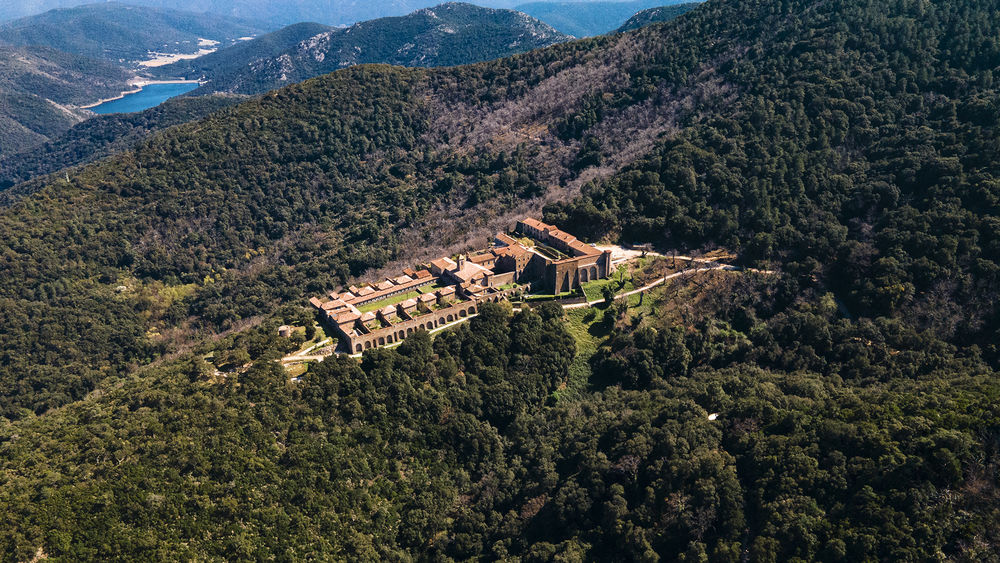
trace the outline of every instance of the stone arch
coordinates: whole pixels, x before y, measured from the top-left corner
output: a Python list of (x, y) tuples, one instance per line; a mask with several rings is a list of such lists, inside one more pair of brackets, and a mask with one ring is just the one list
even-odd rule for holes
[(588, 278), (588, 270), (584, 268), (580, 272), (581, 283), (585, 283), (589, 281)]
[(445, 322), (445, 318), (443, 317), (439, 319), (438, 325), (444, 324)]
[(447, 314), (447, 322), (453, 322), (454, 320), (454, 319), (453, 315), (449, 314), (448, 316)]
[(598, 279), (598, 270), (596, 266), (591, 266), (590, 271), (590, 277), (593, 281), (594, 280)]
[(394, 341), (394, 335), (392, 334), (390, 334), (386, 336), (386, 343), (389, 344), (393, 343)]
[(365, 344), (365, 349), (371, 349), (372, 345), (371, 341), (366, 341)]
[(363, 349), (363, 345), (360, 343), (358, 343), (356, 347), (356, 352), (361, 353)]
[(470, 306), (468, 311), (469, 311), (470, 314), (475, 314), (476, 312), (476, 307), (474, 306)]
[(411, 335), (412, 334), (414, 329), (411, 327), (407, 329), (406, 333), (407, 335)]
[(397, 337), (398, 336), (397, 340), (400, 340), (405, 338), (406, 334), (403, 330), (399, 330)]
[(459, 316), (463, 318), (467, 316), (467, 312), (466, 310), (462, 310), (459, 312)]
[(385, 345), (385, 339), (384, 337), (380, 337), (378, 340), (378, 345), (380, 346)]

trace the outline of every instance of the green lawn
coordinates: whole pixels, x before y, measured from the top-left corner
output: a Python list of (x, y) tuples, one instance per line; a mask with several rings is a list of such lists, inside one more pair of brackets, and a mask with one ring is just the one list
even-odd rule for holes
[(359, 311), (363, 313), (377, 310), (385, 307), (389, 305), (394, 305), (406, 300), (419, 297), (420, 292), (416, 290), (393, 296), (366, 304), (358, 308)]
[(630, 278), (626, 277), (624, 286), (621, 285), (621, 280), (623, 276), (627, 276), (626, 267), (621, 265), (612, 277), (604, 279), (599, 279), (582, 284), (583, 289), (588, 301), (598, 300), (603, 298), (602, 289), (609, 284), (615, 288), (616, 294), (628, 291), (635, 289)]
[(446, 286), (443, 284), (437, 283), (428, 286), (424, 286), (417, 289), (417, 292), (421, 294), (429, 293), (433, 293), (433, 292)]
[(555, 393), (557, 400), (568, 400), (579, 397), (588, 387), (592, 373), (590, 365), (590, 359), (597, 351), (599, 346), (608, 336), (609, 330), (603, 323), (603, 310), (596, 308), (584, 308), (566, 311), (567, 322), (566, 327), (576, 341), (577, 353), (570, 368), (567, 386)]
[(572, 297), (577, 294), (574, 290), (557, 294), (533, 293), (525, 295), (524, 301), (528, 302), (546, 300), (560, 299)]

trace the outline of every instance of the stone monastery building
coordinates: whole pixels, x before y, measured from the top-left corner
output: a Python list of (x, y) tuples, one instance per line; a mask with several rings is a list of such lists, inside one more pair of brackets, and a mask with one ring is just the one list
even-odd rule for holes
[(400, 341), (417, 330), (429, 330), (476, 314), (481, 303), (502, 301), (528, 288), (541, 289), (557, 294), (572, 290), (589, 281), (610, 277), (612, 272), (610, 251), (601, 251), (552, 226), (530, 218), (518, 222), (513, 234), (497, 233), (490, 248), (469, 257), (460, 256), (455, 260), (445, 257), (434, 260), (419, 270), (405, 269), (400, 276), (374, 284), (348, 287), (344, 292), (331, 292), (327, 301), (313, 297), (310, 303), (322, 312), (324, 320), (337, 331), (344, 348), (355, 353)]

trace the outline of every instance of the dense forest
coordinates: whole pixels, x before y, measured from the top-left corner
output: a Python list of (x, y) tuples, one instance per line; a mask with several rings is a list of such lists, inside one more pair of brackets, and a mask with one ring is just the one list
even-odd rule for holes
[[(180, 97), (169, 100), (155, 107), (139, 112), (124, 114), (110, 114), (89, 118), (43, 144), (35, 146), (19, 146), (8, 154), (0, 156), (0, 192), (20, 184), (14, 193), (29, 192), (36, 186), (28, 181), (63, 169), (91, 162), (110, 155), (128, 150), (157, 131), (199, 119), (217, 110), (244, 101), (244, 97), (216, 95), (216, 96)], [(0, 205), (11, 199), (12, 193), (1, 193)]]
[[(429, 71), (364, 65), (303, 82), (159, 133), (130, 151), (31, 186), (0, 214), (0, 470), (0, 554), (16, 561), (43, 554), (70, 559), (421, 559), (821, 561), (942, 559), (996, 561), (1000, 546), (1000, 416), (998, 405), (1000, 228), (997, 125), (1000, 7), (992, 1), (711, 0), (673, 21), (470, 66)], [(331, 357), (292, 382), (275, 359), (289, 349), (274, 328), (303, 316), (305, 299), (395, 260), (415, 260), (420, 247), (436, 252), (476, 244), (467, 237), (509, 224), (513, 214), (544, 207), (545, 219), (587, 239), (653, 243), (661, 250), (725, 249), (776, 274), (721, 274), (667, 287), (638, 301), (566, 314), (553, 304), (517, 312), (491, 305), (460, 328), (353, 359)], [(216, 357), (240, 359), (221, 372)]]

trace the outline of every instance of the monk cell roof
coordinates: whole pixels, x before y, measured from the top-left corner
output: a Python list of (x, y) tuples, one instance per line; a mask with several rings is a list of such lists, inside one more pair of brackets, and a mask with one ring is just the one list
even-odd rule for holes
[(378, 290), (384, 290), (392, 288), (395, 284), (391, 281), (390, 280), (386, 280), (382, 282), (381, 282), (376, 286)]
[(404, 300), (401, 304), (401, 306), (405, 309), (409, 309), (415, 307), (416, 307), (417, 303), (416, 299), (411, 299)]
[(443, 270), (447, 270), (452, 268), (456, 266), (455, 262), (449, 258), (443, 257), (431, 261), (431, 265)]

